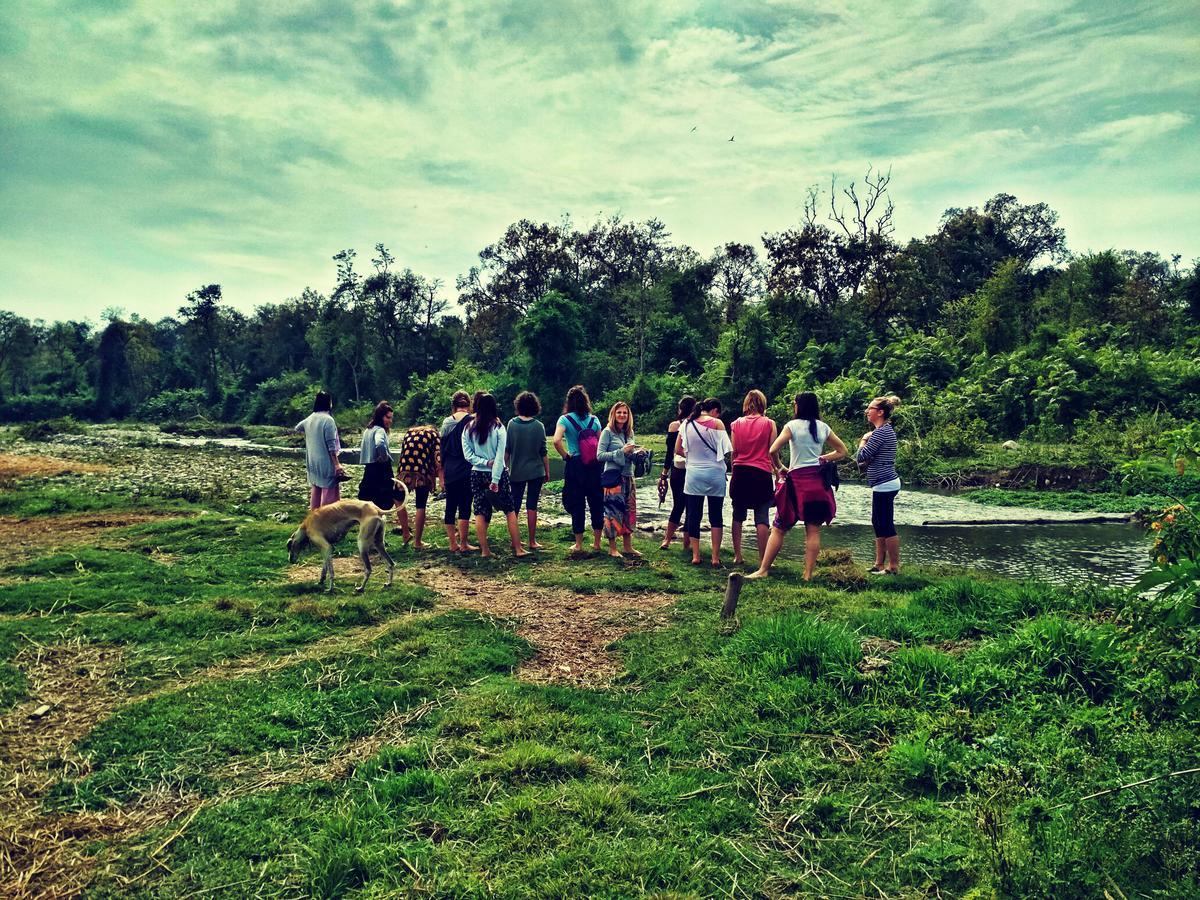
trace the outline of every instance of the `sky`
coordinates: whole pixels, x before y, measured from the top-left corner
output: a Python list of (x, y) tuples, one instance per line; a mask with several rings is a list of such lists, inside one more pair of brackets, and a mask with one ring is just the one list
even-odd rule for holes
[(807, 186), (862, 178), (869, 166), (891, 171), (897, 238), (929, 234), (947, 207), (979, 206), (1000, 191), (1057, 209), (1071, 250), (1132, 249), (1200, 257), (1200, 17), (1196, 0), (1093, 2), (962, 0), (771, 2), (651, 0), (441, 0), (437, 3), (327, 0), (24, 0), (0, 5), (0, 307), (31, 318), (98, 320), (107, 307), (152, 319), (175, 313), (193, 289), (219, 282), (227, 304), (245, 311), (334, 284), (334, 253), (354, 247), (363, 270), (381, 241), (404, 267), (444, 281), (447, 300), (479, 252), (520, 218), (587, 225), (600, 216), (663, 220), (675, 238), (704, 254), (732, 239), (752, 243), (799, 222)]

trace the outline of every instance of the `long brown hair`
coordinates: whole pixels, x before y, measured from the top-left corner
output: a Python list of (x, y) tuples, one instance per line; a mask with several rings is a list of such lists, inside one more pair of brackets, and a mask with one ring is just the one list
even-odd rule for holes
[(383, 427), (383, 420), (387, 414), (393, 412), (393, 408), (385, 401), (380, 401), (375, 407), (367, 423), (366, 428), (372, 428), (378, 426)]

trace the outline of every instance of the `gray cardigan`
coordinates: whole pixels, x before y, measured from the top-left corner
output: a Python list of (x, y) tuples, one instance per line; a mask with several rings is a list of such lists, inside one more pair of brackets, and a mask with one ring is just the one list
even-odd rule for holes
[(617, 432), (613, 432), (608, 427), (601, 432), (598, 445), (597, 458), (604, 463), (604, 470), (620, 469), (623, 476), (632, 477), (633, 473), (633, 457), (624, 455), (623, 449), (626, 443), (635, 442), (635, 438), (632, 431), (627, 439)]

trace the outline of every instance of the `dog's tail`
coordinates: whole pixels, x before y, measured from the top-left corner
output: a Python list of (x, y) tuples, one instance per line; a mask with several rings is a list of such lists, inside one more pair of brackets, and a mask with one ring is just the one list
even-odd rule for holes
[(398, 501), (393, 508), (393, 512), (398, 512), (406, 508), (408, 493), (407, 487), (399, 477), (393, 477), (393, 493), (394, 497), (398, 497)]

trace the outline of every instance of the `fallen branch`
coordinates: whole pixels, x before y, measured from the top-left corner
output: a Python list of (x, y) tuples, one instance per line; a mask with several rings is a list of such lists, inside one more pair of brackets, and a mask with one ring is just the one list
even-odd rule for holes
[(1113, 788), (1100, 791), (1081, 797), (1073, 801), (1067, 801), (1051, 807), (1049, 811), (1054, 811), (1074, 804), (1112, 794), (1131, 788), (1140, 786), (1160, 780), (1178, 777), (1200, 773), (1199, 767), (1157, 775)]

